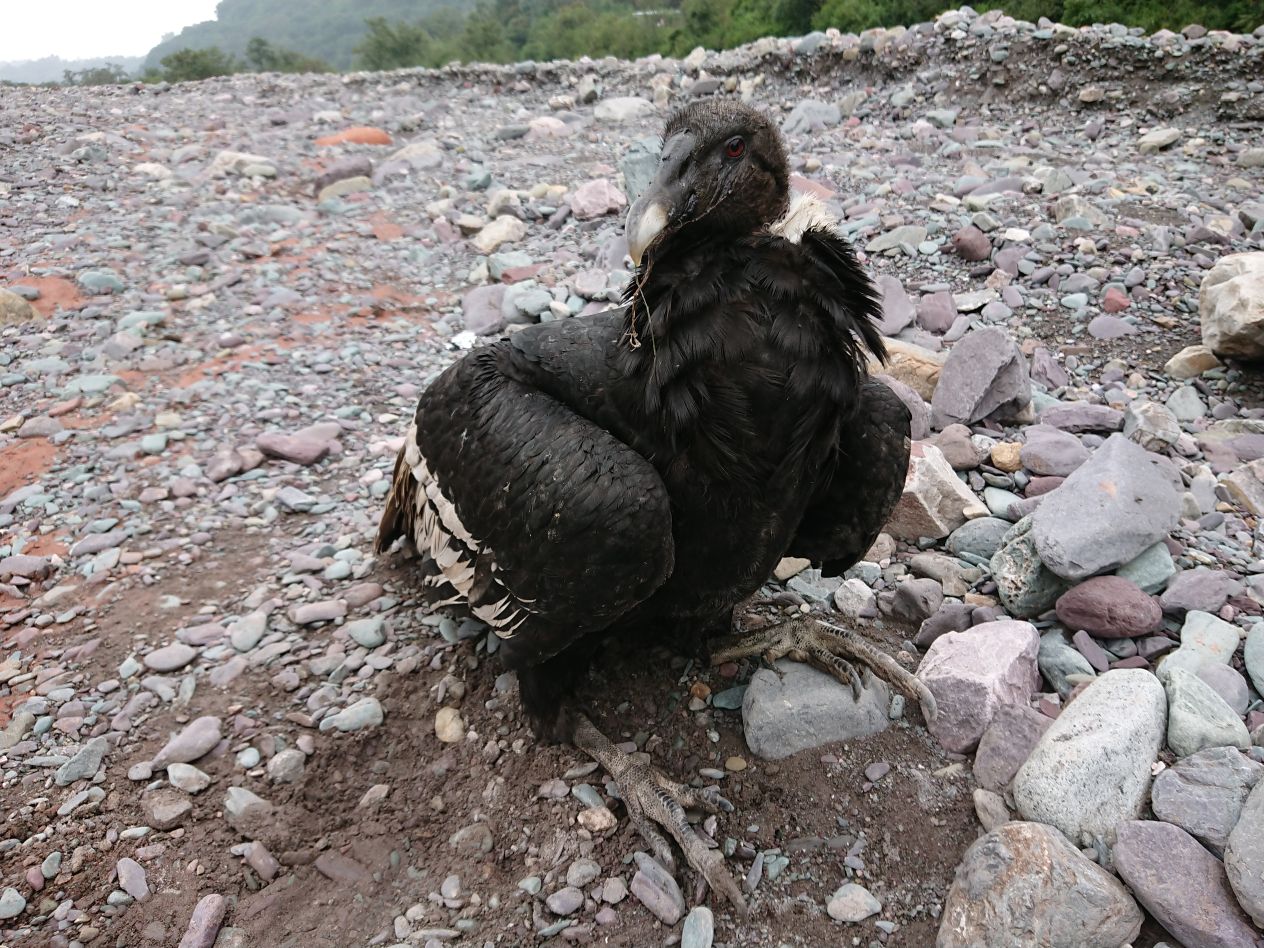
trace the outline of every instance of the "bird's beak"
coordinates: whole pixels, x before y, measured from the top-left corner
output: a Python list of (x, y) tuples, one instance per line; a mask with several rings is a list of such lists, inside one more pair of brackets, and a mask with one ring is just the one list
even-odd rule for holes
[(695, 139), (692, 133), (683, 130), (674, 135), (664, 143), (659, 166), (654, 179), (629, 210), (625, 228), (629, 254), (635, 266), (639, 267), (646, 252), (676, 221), (683, 209), (688, 195), (688, 170)]

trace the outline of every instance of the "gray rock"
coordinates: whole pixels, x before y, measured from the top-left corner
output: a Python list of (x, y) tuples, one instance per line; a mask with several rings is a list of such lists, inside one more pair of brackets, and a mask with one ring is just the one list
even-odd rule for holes
[(155, 829), (163, 831), (173, 829), (181, 825), (192, 811), (193, 804), (186, 796), (168, 788), (162, 788), (146, 793), (141, 799), (142, 809), (147, 823)]
[(976, 948), (990, 946), (1038, 944), (1066, 948), (1118, 948), (1138, 937), (1144, 916), (1126, 889), (1110, 873), (1081, 854), (1055, 828), (1037, 823), (1007, 822), (971, 844), (958, 867), (947, 896), (936, 943), (937, 948)]
[(829, 899), (827, 905), (827, 912), (833, 920), (849, 923), (859, 922), (882, 911), (881, 903), (863, 886), (849, 882), (837, 889)]
[(943, 366), (932, 400), (932, 427), (941, 429), (952, 423), (971, 424), (997, 412), (1012, 413), (1031, 402), (1031, 389), (1026, 361), (1011, 337), (1002, 329), (990, 327), (969, 333), (954, 346)]
[(624, 176), (625, 190), (628, 201), (633, 203), (640, 196), (652, 181), (658, 167), (661, 149), (657, 139), (640, 138), (633, 141), (630, 147), (626, 149), (619, 162), (619, 167)]
[(1221, 257), (1203, 279), (1199, 296), (1199, 309), (1203, 344), (1219, 356), (1250, 360), (1264, 358), (1264, 252), (1231, 254)]
[(1236, 650), (1240, 639), (1238, 628), (1214, 615), (1196, 610), (1187, 613), (1181, 630), (1180, 647), (1166, 656), (1157, 668), (1158, 677), (1165, 683), (1174, 670), (1181, 669), (1196, 672), (1206, 663), (1228, 664)]
[(598, 102), (594, 109), (594, 116), (598, 121), (616, 124), (624, 123), (652, 115), (655, 111), (653, 103), (643, 97), (633, 96), (607, 98)]
[(833, 104), (810, 99), (805, 99), (798, 102), (782, 124), (782, 134), (799, 134), (817, 131), (838, 125), (842, 117), (838, 106)]
[(183, 642), (175, 642), (154, 650), (144, 656), (143, 661), (146, 667), (159, 672), (170, 672), (178, 670), (192, 662), (198, 655), (198, 650)]
[(714, 937), (714, 919), (712, 911), (704, 906), (697, 906), (690, 910), (683, 927), (681, 937), (680, 948), (712, 948)]
[(503, 283), (473, 288), (462, 299), (462, 310), (463, 324), (465, 328), (479, 335), (492, 335), (500, 331), (504, 325), (503, 304), (507, 288)]
[(1000, 547), (1004, 537), (1015, 526), (1008, 521), (993, 517), (984, 517), (966, 522), (948, 537), (946, 544), (948, 550), (955, 555), (968, 554), (990, 560)]
[(1173, 445), (1180, 439), (1181, 431), (1179, 423), (1171, 411), (1159, 403), (1144, 400), (1130, 403), (1126, 411), (1122, 435), (1132, 440), (1148, 451), (1161, 452)]
[(862, 690), (858, 702), (850, 690), (832, 677), (806, 664), (782, 660), (775, 664), (776, 671), (761, 668), (752, 677), (742, 703), (743, 724), (747, 742), (753, 754), (765, 759), (779, 759), (803, 750), (877, 733), (887, 728), (890, 693), (886, 683), (862, 670)]
[(1244, 649), (1245, 666), (1257, 693), (1264, 696), (1264, 621), (1254, 623), (1248, 632)]
[(132, 858), (124, 857), (118, 860), (116, 868), (117, 877), (121, 888), (137, 901), (144, 901), (149, 898), (150, 892), (144, 868)]
[(378, 648), (386, 642), (386, 637), (384, 629), (384, 620), (379, 616), (365, 619), (354, 620), (345, 624), (343, 628), (347, 635), (357, 644), (365, 648), (372, 649)]
[(1258, 781), (1251, 792), (1229, 837), (1225, 855), (1225, 868), (1229, 882), (1240, 904), (1258, 926), (1264, 927), (1264, 781)]
[(1131, 561), (1118, 569), (1116, 573), (1119, 577), (1130, 580), (1147, 593), (1154, 594), (1163, 589), (1169, 580), (1176, 572), (1176, 567), (1169, 550), (1163, 541), (1154, 544)]
[(377, 697), (365, 697), (334, 714), (321, 720), (321, 730), (336, 729), (343, 732), (357, 731), (375, 727), (381, 724), (384, 719), (383, 711)]
[(1072, 643), (1065, 630), (1055, 628), (1044, 633), (1041, 637), (1038, 658), (1038, 666), (1041, 674), (1048, 683), (1064, 700), (1075, 687), (1075, 683), (1069, 680), (1069, 676), (1074, 675), (1093, 677), (1097, 674), (1090, 662)]
[(1116, 870), (1141, 904), (1182, 944), (1202, 948), (1255, 948), (1257, 941), (1252, 925), (1236, 902), (1222, 863), (1185, 831), (1171, 824), (1155, 821), (1127, 821), (1118, 826), (1113, 858)]
[(1231, 747), (1217, 747), (1200, 751), (1165, 769), (1155, 778), (1151, 793), (1151, 804), (1156, 818), (1181, 827), (1218, 855), (1222, 856), (1247, 798), (1264, 773), (1264, 767)]
[(1053, 607), (1057, 600), (1067, 589), (1069, 584), (1044, 565), (1038, 553), (1033, 530), (1033, 518), (1029, 516), (1018, 521), (1003, 537), (999, 548), (991, 559), (990, 566), (1002, 602), (1011, 616), (1026, 618), (1038, 615)]
[(684, 898), (674, 877), (653, 858), (642, 852), (633, 853), (638, 868), (630, 887), (632, 893), (645, 905), (647, 909), (666, 925), (673, 926), (684, 916), (686, 906)]
[(55, 772), (54, 779), (55, 785), (63, 787), (82, 779), (90, 778), (96, 774), (110, 746), (106, 737), (95, 737), (90, 740), (68, 761)]
[(1245, 750), (1251, 746), (1250, 736), (1244, 723), (1215, 690), (1191, 671), (1177, 668), (1168, 675), (1166, 686), (1169, 707), (1168, 730), (1168, 746), (1180, 757), (1186, 757), (1206, 748), (1232, 746)]
[(1070, 432), (1112, 432), (1121, 430), (1124, 423), (1123, 413), (1113, 407), (1083, 402), (1067, 402), (1051, 406), (1042, 410), (1039, 417), (1042, 423)]
[(1032, 516), (1032, 532), (1041, 561), (1056, 574), (1074, 582), (1128, 563), (1163, 537), (1176, 525), (1180, 514), (1180, 497), (1166, 476), (1154, 466), (1147, 451), (1121, 435), (1112, 435), (1059, 487), (1048, 495)]
[(14, 887), (6, 887), (0, 894), (0, 920), (6, 920), (18, 917), (26, 908), (26, 899)]
[(1151, 767), (1163, 745), (1166, 720), (1166, 698), (1162, 687), (1152, 674), (1139, 668), (1107, 671), (1070, 702), (1041, 738), (1012, 783), (1012, 796), (1023, 819), (1050, 824), (1063, 832), (1074, 843), (1085, 845), (1112, 844), (1117, 824), (1140, 817), (1151, 783)]
[(560, 916), (568, 916), (574, 914), (584, 903), (584, 894), (580, 889), (569, 885), (547, 897), (546, 904), (551, 912)]

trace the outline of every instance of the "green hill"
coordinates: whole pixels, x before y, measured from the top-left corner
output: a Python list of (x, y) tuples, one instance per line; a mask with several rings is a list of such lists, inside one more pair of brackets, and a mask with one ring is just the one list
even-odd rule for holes
[(316, 4), (309, 0), (221, 0), (216, 9), (216, 19), (189, 26), (152, 49), (144, 60), (146, 68), (158, 68), (162, 58), (181, 49), (217, 47), (238, 57), (244, 56), (249, 40), (260, 36), (275, 46), (296, 51), (324, 62), (336, 69), (350, 69), (356, 65), (355, 47), (366, 32), (365, 19), (379, 17), (394, 21), (414, 21), (443, 9), (470, 10), (474, 0), (322, 0)]

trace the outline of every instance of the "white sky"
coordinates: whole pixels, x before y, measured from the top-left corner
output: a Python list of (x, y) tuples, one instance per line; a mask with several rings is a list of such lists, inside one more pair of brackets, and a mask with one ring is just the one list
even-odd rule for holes
[(134, 56), (146, 54), (166, 33), (177, 32), (185, 26), (213, 18), (217, 0), (30, 0), (0, 0), (6, 8), (0, 18), (3, 22), (4, 48), (0, 59), (29, 60), (54, 55), (67, 60), (101, 56)]

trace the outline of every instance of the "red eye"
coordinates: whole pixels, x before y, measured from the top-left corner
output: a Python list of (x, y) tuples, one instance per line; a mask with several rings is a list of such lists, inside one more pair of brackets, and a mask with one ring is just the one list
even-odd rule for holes
[(746, 145), (744, 139), (740, 137), (733, 137), (726, 142), (725, 147), (725, 153), (728, 158), (735, 159), (742, 157), (745, 151)]

